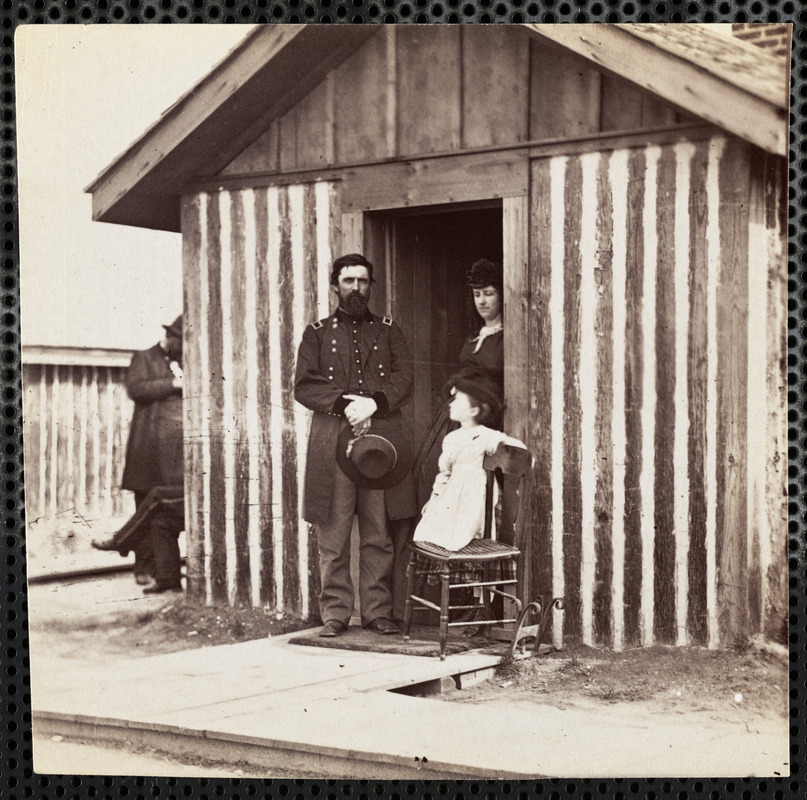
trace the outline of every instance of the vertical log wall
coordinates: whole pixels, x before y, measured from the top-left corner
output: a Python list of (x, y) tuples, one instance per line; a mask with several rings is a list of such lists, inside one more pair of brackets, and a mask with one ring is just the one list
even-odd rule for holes
[(308, 524), (301, 518), (301, 488), (310, 414), (293, 399), (293, 382), (297, 348), (305, 326), (329, 313), (329, 276), (341, 212), (335, 187), (327, 181), (301, 185), (194, 194), (183, 199), (182, 216), (186, 340), (185, 451), (189, 594), (208, 603), (268, 605), (307, 617), (317, 592), (317, 556)]
[[(533, 591), (565, 596), (566, 610), (555, 617), (554, 642), (624, 648), (657, 644), (722, 646), (758, 633), (783, 642), (786, 613), (785, 505), (784, 270), (781, 162), (735, 139), (715, 138), (533, 158), (529, 197), (508, 199), (504, 209), (506, 270), (522, 267), (522, 276), (507, 276), (508, 304), (519, 303), (528, 323), (522, 348), (525, 424), (523, 434), (537, 456), (530, 511), (531, 545), (525, 577)], [(187, 338), (187, 458), (190, 593), (207, 602), (266, 604), (306, 616), (315, 606), (316, 546), (299, 512), (309, 414), (292, 400), (295, 353), (305, 324), (328, 313), (328, 271), (340, 239), (341, 204), (334, 184), (318, 183), (192, 194), (183, 203)]]
[(554, 640), (620, 648), (657, 644), (724, 646), (759, 632), (785, 642), (786, 608), (785, 282), (781, 162), (737, 140), (718, 137), (709, 140), (535, 159), (532, 168), (530, 243), (528, 377), (530, 423), (526, 435), (537, 456), (531, 524), (535, 543), (531, 562), (534, 590), (565, 596), (566, 609), (554, 625)]

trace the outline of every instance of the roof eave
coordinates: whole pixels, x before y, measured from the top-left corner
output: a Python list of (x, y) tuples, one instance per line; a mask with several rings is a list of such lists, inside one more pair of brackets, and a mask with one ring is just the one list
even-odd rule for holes
[(377, 31), (377, 26), (300, 26), (278, 25), (261, 27), (252, 33), (213, 70), (170, 108), (155, 124), (104, 170), (86, 190), (92, 194), (94, 220), (172, 231), (179, 230), (179, 197), (183, 187), (189, 180), (213, 176), (264, 130), (273, 119), (281, 116), (309, 91), (333, 68)]
[[(650, 41), (646, 34), (641, 36), (629, 25), (530, 25), (525, 26), (535, 35), (553, 42), (593, 62), (597, 68), (630, 81), (678, 107), (686, 110), (774, 154), (787, 156), (788, 109), (787, 75), (782, 76), (782, 93), (778, 101), (773, 100), (770, 90), (757, 91), (707, 69)], [(770, 56), (760, 49), (759, 62), (766, 64)], [(749, 45), (737, 42), (746, 57)], [(734, 40), (726, 38), (726, 48), (733, 48)], [(698, 35), (694, 28), (689, 35)]]

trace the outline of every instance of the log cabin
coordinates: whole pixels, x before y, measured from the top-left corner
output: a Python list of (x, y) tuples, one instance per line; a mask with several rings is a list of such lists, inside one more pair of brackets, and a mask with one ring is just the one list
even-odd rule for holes
[(307, 618), (317, 610), (316, 538), (299, 513), (309, 413), (292, 399), (295, 352), (305, 326), (330, 312), (329, 266), (340, 253), (363, 251), (377, 266), (372, 306), (400, 322), (415, 353), (416, 382), (409, 420), (420, 438), (431, 420), (472, 319), (463, 299), (464, 273), (483, 255), (504, 262), (506, 431), (524, 440), (536, 456), (526, 517), (521, 592), (566, 598), (551, 627), (555, 645), (583, 644), (619, 650), (656, 644), (726, 646), (757, 636), (784, 643), (787, 629), (785, 328), (788, 62), (748, 43), (694, 25), (284, 26), (258, 27), (90, 185), (95, 220), (182, 232), (185, 331), (186, 493), (189, 595), (202, 603), (267, 605)]

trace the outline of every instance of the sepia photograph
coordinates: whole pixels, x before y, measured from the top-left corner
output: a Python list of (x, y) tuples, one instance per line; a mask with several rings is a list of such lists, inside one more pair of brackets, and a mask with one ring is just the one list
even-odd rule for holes
[(26, 540), (34, 772), (39, 774), (286, 778), (459, 779), (788, 776), (790, 772), (787, 521), (787, 164), (792, 25), (779, 23), (671, 24), (20, 26), (15, 35), (20, 203), (20, 288)]

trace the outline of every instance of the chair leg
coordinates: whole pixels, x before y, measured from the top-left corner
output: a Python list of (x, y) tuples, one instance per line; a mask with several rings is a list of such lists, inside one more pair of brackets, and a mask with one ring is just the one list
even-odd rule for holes
[[(481, 599), (486, 619), (495, 619), (496, 615), (493, 608), (494, 596), (488, 587), (481, 587), (482, 595)], [(491, 626), (486, 625), (482, 627), (482, 633), (485, 638), (490, 638)]]
[(449, 612), (449, 592), (450, 574), (448, 569), (444, 569), (441, 578), (441, 608), (439, 628), (440, 660), (445, 660), (446, 655)]
[(407, 581), (406, 596), (404, 612), (404, 618), (403, 633), (405, 641), (409, 641), (409, 637), (413, 614), (413, 604), (411, 599), (414, 587), (415, 559), (414, 553), (410, 553), (407, 569)]

